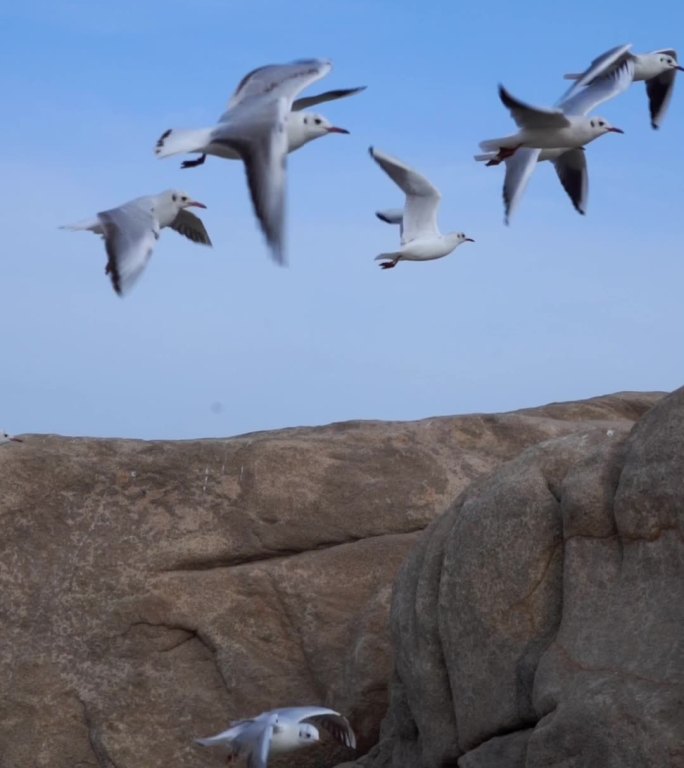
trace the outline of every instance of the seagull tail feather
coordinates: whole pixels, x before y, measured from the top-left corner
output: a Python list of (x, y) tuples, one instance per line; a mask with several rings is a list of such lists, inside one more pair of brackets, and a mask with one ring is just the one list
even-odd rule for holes
[(231, 740), (224, 737), (210, 737), (206, 738), (200, 738), (194, 739), (194, 743), (204, 747), (209, 747), (219, 745), (224, 745), (230, 748), (230, 742)]
[(98, 234), (102, 234), (103, 232), (102, 225), (98, 217), (87, 219), (71, 224), (61, 226), (58, 228), (73, 231), (83, 231), (85, 230), (92, 231)]
[(155, 151), (156, 156), (161, 158), (177, 154), (196, 152), (204, 152), (211, 141), (212, 128), (184, 130), (169, 129), (160, 137), (156, 144)]
[(569, 74), (564, 74), (563, 79), (576, 81), (581, 79), (582, 75), (582, 73), (576, 74), (578, 73), (573, 73)]
[(387, 260), (393, 260), (398, 259), (401, 255), (401, 251), (391, 252), (382, 253), (376, 256), (374, 260), (376, 261)]
[(505, 137), (503, 138), (499, 138), (484, 140), (479, 143), (479, 147), (486, 152), (498, 152), (501, 147), (506, 145), (510, 141), (510, 137)]
[(479, 162), (483, 162), (488, 161), (496, 157), (496, 152), (491, 151), (483, 154), (474, 155), (474, 159)]

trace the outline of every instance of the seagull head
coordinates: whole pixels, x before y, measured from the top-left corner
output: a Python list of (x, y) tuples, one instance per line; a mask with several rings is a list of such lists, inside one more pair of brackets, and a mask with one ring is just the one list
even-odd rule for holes
[(11, 441), (18, 442), (23, 442), (21, 439), (10, 435), (4, 431), (0, 431), (0, 442), (7, 442)]
[(301, 723), (299, 727), (298, 738), (300, 745), (313, 744), (319, 741), (320, 737), (318, 729), (314, 725), (307, 723)]
[(596, 137), (600, 136), (606, 133), (611, 132), (622, 134), (625, 132), (621, 129), (613, 126), (603, 118), (599, 117), (595, 117), (590, 119), (589, 125)]
[(179, 210), (190, 207), (207, 208), (204, 204), (192, 199), (191, 197), (184, 192), (177, 190), (170, 190), (166, 193), (170, 198), (171, 203), (176, 206)]
[(331, 122), (321, 115), (309, 112), (292, 112), (288, 119), (288, 130), (289, 150), (291, 151), (314, 139), (333, 133), (348, 134), (348, 130), (334, 126)]
[(684, 67), (680, 66), (677, 61), (675, 57), (666, 54), (659, 57), (659, 61), (664, 71), (675, 70), (684, 71)]
[(455, 241), (456, 245), (459, 245), (464, 242), (476, 242), (473, 238), (468, 237), (465, 233), (459, 232), (452, 235), (452, 236)]

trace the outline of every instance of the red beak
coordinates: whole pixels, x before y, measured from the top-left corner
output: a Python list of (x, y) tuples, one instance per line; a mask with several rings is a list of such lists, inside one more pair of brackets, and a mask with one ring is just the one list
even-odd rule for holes
[(332, 133), (349, 134), (349, 131), (345, 129), (333, 126), (332, 126), (327, 129), (327, 133)]
[(623, 130), (616, 127), (612, 127), (608, 129), (609, 132), (613, 132), (621, 134), (625, 134)]
[(207, 206), (201, 203), (196, 201), (192, 201), (192, 202), (187, 203), (186, 207), (196, 207), (205, 209), (208, 207)]
[(10, 441), (21, 442), (19, 443), (23, 442), (23, 440), (19, 438), (15, 437), (9, 437)]

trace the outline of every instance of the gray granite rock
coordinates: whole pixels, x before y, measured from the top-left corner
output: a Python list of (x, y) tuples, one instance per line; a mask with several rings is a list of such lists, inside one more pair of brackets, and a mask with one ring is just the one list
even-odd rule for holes
[(395, 679), (380, 744), (360, 764), (367, 768), (430, 768), (458, 764), (459, 768), (682, 768), (684, 758), (684, 388), (661, 401), (630, 429), (627, 425), (590, 430), (539, 443), (467, 488), (449, 510), (429, 527), (402, 568), (394, 591), (391, 619), (395, 658)]

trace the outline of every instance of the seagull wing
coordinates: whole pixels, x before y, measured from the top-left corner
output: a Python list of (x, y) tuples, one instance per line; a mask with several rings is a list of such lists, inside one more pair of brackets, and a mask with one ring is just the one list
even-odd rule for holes
[(292, 104), (291, 111), (298, 111), (304, 110), (318, 104), (354, 95), (365, 90), (367, 86), (345, 89), (340, 89), (329, 91), (313, 96), (296, 99)]
[(503, 196), (505, 212), (505, 223), (509, 223), (511, 217), (523, 195), (530, 178), (535, 169), (541, 150), (534, 148), (520, 148), (510, 157), (506, 159), (506, 170), (503, 188)]
[(206, 229), (201, 219), (186, 209), (181, 209), (174, 220), (170, 225), (172, 229), (194, 242), (211, 246), (212, 244)]
[(516, 99), (501, 85), (499, 85), (499, 97), (510, 113), (518, 127), (522, 129), (532, 129), (561, 128), (566, 127), (570, 124), (562, 110), (553, 108), (549, 109), (534, 107)]
[(329, 73), (332, 67), (332, 63), (326, 60), (314, 59), (305, 59), (282, 65), (268, 65), (255, 69), (243, 77), (228, 104), (228, 110), (230, 111), (254, 98), (277, 99), (282, 97), (288, 99), (288, 112), (294, 98), (300, 91)]
[(356, 748), (356, 737), (347, 718), (334, 710), (328, 708), (312, 706), (308, 707), (294, 707), (277, 710), (279, 717), (299, 722), (310, 722), (325, 729), (340, 743), (351, 748)]
[(558, 105), (567, 115), (586, 115), (602, 103), (614, 98), (628, 89), (633, 81), (634, 71), (634, 59), (625, 57), (622, 62), (603, 76), (595, 79), (589, 84), (575, 91), (569, 97), (561, 99)]
[(289, 105), (285, 97), (272, 101), (256, 104), (252, 110), (243, 109), (232, 119), (222, 125), (214, 141), (232, 148), (238, 153), (244, 162), (248, 183), (255, 212), (275, 260), (281, 265), (285, 263), (284, 240), (286, 189), (286, 161), (288, 146), (286, 127), (286, 117), (289, 111)]
[(402, 190), (406, 196), (402, 222), (402, 244), (409, 242), (417, 238), (439, 234), (437, 223), (437, 212), (441, 197), (440, 193), (426, 178), (397, 159), (387, 155), (371, 147), (369, 151), (372, 157), (378, 164)]
[(565, 152), (553, 161), (556, 172), (561, 183), (571, 200), (576, 210), (583, 216), (586, 212), (588, 193), (588, 175), (585, 151), (580, 147)]
[[(658, 129), (662, 120), (664, 117), (672, 97), (677, 70), (672, 69), (646, 81), (646, 88), (649, 101), (649, 107), (651, 119), (651, 124), (654, 129)], [(661, 53), (672, 57), (677, 61), (677, 54), (675, 50), (669, 49), (665, 50), (657, 51), (653, 53)]]
[(265, 722), (259, 722), (259, 729), (254, 728), (254, 740), (249, 746), (249, 750), (247, 754), (247, 768), (267, 768), (268, 758), (270, 750), (272, 737), (274, 732), (274, 727), (278, 721), (278, 717), (277, 713), (271, 713)]
[(160, 230), (158, 221), (151, 210), (151, 202), (144, 198), (98, 214), (104, 233), (105, 246), (108, 258), (106, 273), (110, 276), (115, 292), (122, 297), (137, 280), (147, 265), (159, 237)]
[(629, 52), (632, 47), (632, 44), (623, 44), (607, 51), (594, 59), (584, 72), (579, 74), (565, 75), (565, 79), (571, 79), (575, 81), (559, 100), (562, 101), (568, 98), (578, 90), (589, 84), (596, 78), (604, 76), (614, 67), (619, 65), (626, 57), (630, 56)]

